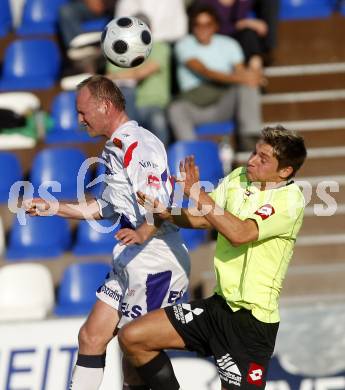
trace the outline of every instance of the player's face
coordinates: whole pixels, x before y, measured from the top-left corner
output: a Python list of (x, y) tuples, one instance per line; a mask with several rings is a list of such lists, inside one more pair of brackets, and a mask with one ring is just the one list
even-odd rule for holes
[(193, 33), (198, 41), (202, 44), (206, 45), (210, 43), (212, 36), (216, 33), (218, 29), (218, 25), (214, 18), (206, 12), (203, 12), (198, 15), (194, 20), (193, 25)]
[(107, 120), (104, 109), (96, 99), (94, 99), (87, 87), (83, 87), (79, 92), (77, 96), (77, 102), (78, 122), (85, 127), (90, 136), (92, 137), (105, 134), (107, 124)]
[(278, 162), (277, 158), (273, 156), (273, 149), (271, 145), (267, 144), (260, 140), (256, 145), (256, 149), (251, 155), (247, 163), (247, 177), (250, 181), (254, 182), (267, 183), (278, 183), (284, 180), (281, 176), (281, 170), (278, 169)]

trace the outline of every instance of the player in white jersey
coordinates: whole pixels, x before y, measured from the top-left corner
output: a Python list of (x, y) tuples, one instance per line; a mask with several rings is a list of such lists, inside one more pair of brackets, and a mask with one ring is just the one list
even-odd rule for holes
[[(136, 202), (136, 193), (139, 189), (159, 198), (164, 204), (168, 204), (172, 195), (172, 189), (164, 146), (159, 139), (134, 121), (130, 121), (125, 112), (125, 101), (119, 89), (109, 80), (102, 76), (93, 76), (83, 81), (78, 87), (77, 104), (79, 122), (83, 124), (91, 136), (103, 135), (108, 138), (102, 155), (106, 168), (104, 187), (100, 198), (82, 202), (52, 202), (41, 199), (35, 199), (25, 202), (26, 211), (32, 215), (49, 215), (56, 214), (64, 217), (82, 219), (93, 219), (108, 218), (119, 224), (122, 229), (117, 239), (122, 239), (122, 234), (128, 229), (135, 229), (145, 223), (146, 210)], [(107, 344), (117, 333), (118, 328), (127, 322), (151, 310), (169, 305), (180, 300), (188, 288), (189, 258), (176, 226), (169, 223), (164, 223), (157, 229), (153, 225), (144, 230), (139, 244), (127, 246), (118, 243), (113, 250), (113, 269), (97, 292), (98, 299), (91, 312), (79, 332), (79, 352), (70, 387), (71, 390), (97, 390), (101, 385), (105, 363), (105, 353)], [(138, 390), (148, 389), (130, 366), (125, 361), (124, 368), (125, 389)]]

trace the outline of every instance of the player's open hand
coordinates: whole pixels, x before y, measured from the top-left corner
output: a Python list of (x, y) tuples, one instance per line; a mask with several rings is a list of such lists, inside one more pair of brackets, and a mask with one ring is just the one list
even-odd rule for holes
[(142, 244), (143, 240), (140, 234), (136, 231), (132, 229), (124, 228), (125, 229), (121, 229), (115, 234), (115, 238), (119, 241), (121, 245), (127, 245)]
[(55, 210), (53, 210), (51, 203), (50, 203), (43, 199), (39, 198), (35, 198), (31, 199), (27, 199), (23, 201), (23, 208), (25, 209), (26, 213), (30, 215), (31, 216), (48, 216), (53, 215)]
[(179, 166), (180, 174), (181, 178), (176, 178), (176, 181), (182, 183), (183, 187), (184, 193), (187, 197), (197, 198), (200, 192), (199, 173), (199, 167), (195, 164), (195, 160), (194, 156), (187, 156), (184, 161), (182, 160)]
[(158, 199), (154, 199), (154, 198), (138, 190), (137, 195), (137, 199), (138, 203), (142, 206), (149, 212), (153, 214), (153, 216), (158, 218), (161, 220), (166, 220), (171, 218), (170, 210), (163, 205)]

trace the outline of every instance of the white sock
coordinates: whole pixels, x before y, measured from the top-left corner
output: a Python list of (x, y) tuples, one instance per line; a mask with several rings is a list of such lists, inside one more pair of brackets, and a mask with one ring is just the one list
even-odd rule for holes
[(97, 368), (85, 367), (76, 365), (74, 368), (70, 385), (69, 390), (98, 390), (102, 382), (104, 369), (102, 368)]

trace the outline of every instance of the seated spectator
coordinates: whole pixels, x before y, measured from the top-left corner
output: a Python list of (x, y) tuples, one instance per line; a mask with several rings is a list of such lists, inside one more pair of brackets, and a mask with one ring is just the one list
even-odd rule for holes
[[(218, 14), (220, 19), (219, 33), (235, 38), (240, 44), (244, 52), (246, 63), (255, 69), (262, 69), (264, 60), (272, 49), (275, 43), (276, 26), (278, 19), (278, 8), (279, 0), (196, 0), (194, 5), (205, 4), (213, 7)], [(254, 11), (258, 17), (253, 16)]]
[(218, 16), (213, 7), (205, 5), (194, 8), (191, 14), (191, 33), (176, 44), (175, 51), (177, 62), (177, 73), (181, 94), (169, 107), (169, 117), (175, 137), (179, 140), (191, 140), (196, 138), (194, 127), (198, 124), (219, 121), (224, 121), (235, 118), (237, 122), (238, 136), (238, 148), (243, 149), (252, 149), (261, 127), (261, 116), (259, 87), (262, 82), (261, 72), (244, 67), (244, 56), (241, 48), (236, 40), (216, 33), (219, 26)]
[[(167, 146), (169, 142), (169, 130), (166, 115), (166, 108), (170, 100), (170, 45), (167, 43), (153, 40), (152, 50), (148, 58), (144, 63), (137, 67), (125, 69), (117, 67), (109, 63), (107, 66), (107, 77), (115, 81), (122, 91), (126, 98), (126, 110), (130, 118), (137, 120), (139, 124), (151, 131)], [(141, 19), (151, 28), (148, 16), (141, 14), (134, 15)]]
[(273, 52), (276, 47), (277, 43), (279, 16), (280, 0), (254, 0), (254, 11), (258, 19), (262, 20), (267, 23), (268, 28), (268, 32), (262, 40), (264, 61), (264, 65), (270, 65), (274, 60), (273, 56)]

